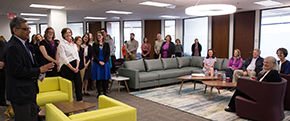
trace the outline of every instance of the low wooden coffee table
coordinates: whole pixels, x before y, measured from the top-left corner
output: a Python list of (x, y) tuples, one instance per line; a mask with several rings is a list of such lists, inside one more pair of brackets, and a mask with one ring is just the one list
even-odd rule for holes
[(193, 88), (195, 91), (196, 81), (196, 80), (200, 80), (204, 81), (209, 80), (210, 81), (219, 80), (222, 78), (220, 77), (215, 77), (203, 76), (199, 76), (185, 75), (187, 76), (182, 76), (177, 78), (178, 80), (182, 80), (179, 92), (178, 94), (180, 94), (183, 84), (185, 80), (194, 80), (194, 88)]
[[(53, 103), (53, 105), (54, 105), (65, 114), (67, 114), (81, 111), (85, 110), (83, 111), (87, 111), (87, 109), (92, 108), (96, 106), (96, 104), (87, 102), (77, 102), (73, 101), (75, 102), (61, 102)], [(44, 117), (45, 115), (45, 108), (43, 108), (38, 114), (40, 117)]]
[[(236, 87), (236, 83), (227, 82), (223, 83), (222, 81), (202, 81), (203, 84), (205, 84), (205, 88), (204, 93), (206, 93), (207, 86), (211, 86), (210, 92), (208, 100), (209, 102), (210, 99), (213, 87)], [(220, 95), (220, 92), (218, 88), (217, 88), (219, 93)]]

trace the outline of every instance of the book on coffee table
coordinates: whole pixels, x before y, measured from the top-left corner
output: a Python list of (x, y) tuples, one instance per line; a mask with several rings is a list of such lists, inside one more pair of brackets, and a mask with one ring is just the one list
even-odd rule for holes
[(201, 77), (206, 76), (202, 73), (194, 73), (190, 75), (193, 76)]

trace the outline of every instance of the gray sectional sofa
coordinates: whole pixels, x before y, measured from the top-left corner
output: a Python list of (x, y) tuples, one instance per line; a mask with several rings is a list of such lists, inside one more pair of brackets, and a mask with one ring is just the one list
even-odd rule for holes
[[(181, 76), (188, 75), (189, 75), (193, 73), (203, 73), (202, 71), (203, 65), (203, 61), (204, 57), (192, 57), (186, 56), (188, 57), (167, 58), (157, 59), (143, 60), (143, 59), (132, 61), (126, 61), (124, 62), (122, 67), (118, 70), (120, 76), (123, 76), (131, 78), (128, 82), (128, 84), (129, 88), (134, 89), (138, 89), (157, 86), (162, 85), (178, 82), (182, 82), (176, 78)], [(222, 59), (218, 58), (216, 63), (214, 67), (218, 72), (219, 73), (224, 74), (229, 60), (227, 59)]]

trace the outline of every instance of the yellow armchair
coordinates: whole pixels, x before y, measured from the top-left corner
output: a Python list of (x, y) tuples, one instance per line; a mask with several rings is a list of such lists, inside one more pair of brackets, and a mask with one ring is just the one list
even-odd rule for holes
[(46, 121), (136, 121), (137, 119), (137, 110), (134, 108), (123, 103), (108, 97), (101, 95), (103, 96), (99, 96), (99, 109), (97, 110), (80, 113), (72, 115), (68, 117), (52, 104), (50, 103), (46, 104), (45, 113), (46, 117)]
[(39, 94), (37, 94), (37, 103), (40, 107), (42, 109), (44, 108), (46, 103), (66, 102), (72, 102), (73, 100), (72, 85), (71, 81), (61, 77), (46, 77), (41, 83), (39, 80)]

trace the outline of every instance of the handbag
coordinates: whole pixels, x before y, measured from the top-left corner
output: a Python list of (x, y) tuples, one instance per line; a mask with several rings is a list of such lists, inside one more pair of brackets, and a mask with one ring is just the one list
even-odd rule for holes
[(11, 117), (12, 119), (14, 117), (14, 113), (11, 103), (8, 107), (6, 106), (3, 107), (7, 110), (3, 113), (7, 115), (8, 115), (9, 119), (7, 119), (8, 121)]
[(111, 69), (112, 67), (112, 65), (111, 56), (109, 56), (109, 63)]

